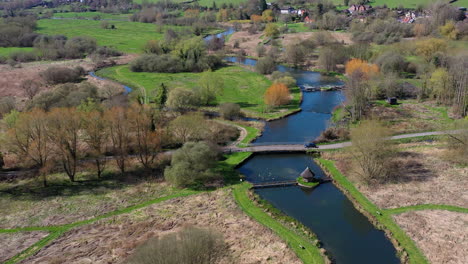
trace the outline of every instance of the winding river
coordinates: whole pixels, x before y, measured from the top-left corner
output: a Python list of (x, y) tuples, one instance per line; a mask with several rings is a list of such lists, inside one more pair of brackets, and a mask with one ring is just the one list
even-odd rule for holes
[[(366, 217), (356, 210), (350, 200), (332, 183), (324, 183), (313, 189), (304, 189), (298, 186), (267, 188), (254, 190), (262, 197), (286, 214), (296, 219), (309, 228), (316, 234), (335, 263), (358, 264), (389, 264), (400, 263), (394, 247), (382, 231), (375, 228)], [(344, 96), (341, 91), (328, 91), (326, 92), (307, 92), (303, 94), (302, 111), (288, 117), (266, 123), (264, 133), (252, 144), (303, 143), (314, 139), (328, 126), (333, 108), (342, 103)], [(319, 177), (324, 177), (324, 173), (311, 157), (305, 154), (263, 154), (254, 156), (237, 169), (246, 176), (247, 180), (253, 183), (296, 179), (307, 166)], [(340, 84), (339, 81), (322, 77), (320, 73), (289, 68), (281, 65), (276, 67), (280, 71), (291, 73), (300, 87), (307, 85), (317, 85)], [(228, 61), (241, 63), (252, 66), (257, 62), (252, 59), (245, 59), (239, 60), (234, 57), (227, 57)], [(232, 28), (215, 36), (218, 37), (226, 36), (235, 32)], [(131, 91), (130, 87), (124, 86), (126, 93)], [(207, 36), (204, 40), (210, 40), (213, 36)], [(99, 77), (90, 72), (91, 76)]]
[[(296, 219), (316, 233), (325, 248), (336, 263), (363, 264), (386, 264), (401, 263), (397, 257), (395, 248), (382, 231), (375, 228), (366, 217), (356, 210), (350, 200), (332, 183), (325, 183), (311, 190), (302, 188), (298, 186), (267, 188), (254, 190), (262, 197), (286, 214)], [(302, 111), (288, 117), (266, 123), (263, 135), (256, 140), (253, 144), (303, 143), (316, 138), (328, 125), (333, 108), (342, 103), (344, 96), (341, 91), (329, 91), (325, 92), (304, 92), (301, 106)], [(305, 168), (309, 167), (319, 177), (324, 177), (324, 173), (311, 157), (305, 154), (264, 154), (256, 155), (241, 166), (238, 170), (245, 175), (247, 180), (254, 183), (262, 182), (290, 180), (296, 179)], [(320, 73), (289, 68), (282, 66), (278, 66), (278, 70), (291, 73), (300, 87), (307, 85), (317, 85), (342, 84), (338, 81), (322, 77)], [(227, 60), (253, 66), (257, 61), (250, 59), (239, 60), (231, 56)]]

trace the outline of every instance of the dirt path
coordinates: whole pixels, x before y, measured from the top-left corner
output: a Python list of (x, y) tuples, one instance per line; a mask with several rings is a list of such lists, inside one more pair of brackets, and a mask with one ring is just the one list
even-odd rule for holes
[[(258, 152), (291, 151), (305, 151), (309, 148), (305, 148), (302, 144), (276, 144), (272, 143), (274, 144), (259, 146), (253, 146), (245, 148), (231, 147), (229, 146), (225, 148), (225, 151), (232, 152)], [(408, 134), (393, 136), (387, 139), (393, 140), (396, 139), (401, 139), (419, 137), (423, 136), (440, 135), (455, 133), (459, 133), (461, 131), (435, 131), (431, 132), (425, 132)], [(316, 148), (319, 150), (338, 149), (348, 147), (353, 144), (350, 142), (343, 142), (339, 143), (325, 145), (321, 145)]]
[(228, 147), (235, 147), (247, 137), (248, 133), (246, 129), (245, 128), (234, 123), (224, 122), (221, 120), (213, 120), (216, 122), (227, 125), (235, 127), (239, 130), (240, 130), (240, 134), (238, 138), (234, 141), (229, 144)]

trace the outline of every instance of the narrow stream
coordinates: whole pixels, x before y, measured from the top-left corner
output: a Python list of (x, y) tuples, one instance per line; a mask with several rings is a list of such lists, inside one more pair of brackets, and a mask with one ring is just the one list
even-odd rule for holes
[[(267, 188), (254, 190), (262, 197), (286, 214), (296, 219), (309, 228), (316, 234), (336, 263), (357, 264), (387, 264), (400, 263), (394, 247), (382, 231), (375, 228), (366, 217), (356, 210), (350, 200), (332, 183), (324, 183), (312, 190), (302, 188), (298, 186)], [(339, 91), (328, 91), (324, 92), (304, 92), (301, 107), (303, 111), (285, 118), (266, 123), (264, 134), (253, 143), (257, 144), (302, 143), (315, 139), (328, 126), (332, 110), (344, 100), (344, 95)], [(324, 177), (324, 173), (311, 157), (305, 154), (263, 154), (256, 155), (241, 166), (238, 170), (245, 175), (247, 180), (254, 183), (261, 182), (291, 180), (296, 179), (307, 166), (319, 177)], [(316, 85), (341, 84), (340, 81), (322, 77), (320, 73), (289, 68), (279, 65), (277, 70), (290, 72), (296, 79), (299, 86), (308, 85)], [(252, 66), (257, 62), (252, 59), (239, 60), (230, 56), (229, 61), (243, 63)]]

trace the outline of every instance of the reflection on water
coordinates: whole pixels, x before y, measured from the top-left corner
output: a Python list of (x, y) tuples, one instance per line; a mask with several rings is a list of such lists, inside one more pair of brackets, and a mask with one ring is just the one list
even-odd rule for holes
[[(344, 194), (331, 183), (325, 183), (313, 189), (305, 189), (296, 186), (288, 187), (257, 189), (256, 192), (263, 198), (288, 215), (296, 219), (315, 232), (326, 248), (338, 263), (370, 263), (377, 263), (388, 264), (399, 263), (395, 250), (382, 231), (375, 229), (365, 216), (358, 212)], [(259, 182), (294, 179), (298, 177), (305, 167), (309, 166), (318, 177), (323, 177), (324, 173), (309, 156), (302, 154), (271, 154), (267, 155), (257, 155), (238, 169), (252, 182)]]
[[(269, 122), (267, 122), (262, 136), (256, 140), (253, 144), (258, 143), (302, 143), (316, 139), (320, 134), (324, 130), (328, 127), (333, 109), (344, 101), (344, 97), (341, 91), (326, 91), (322, 92), (307, 92), (303, 93), (303, 101), (301, 105), (302, 111), (289, 117)], [(307, 71), (286, 67), (278, 64), (277, 69), (283, 72), (289, 72), (296, 80), (298, 86), (302, 87), (305, 85), (315, 86), (320, 85), (341, 85), (342, 82), (333, 77), (324, 76), (317, 72)], [(224, 59), (231, 62), (236, 62), (252, 66), (256, 65), (256, 60), (246, 58), (228, 57)]]
[[(313, 189), (304, 189), (297, 186), (259, 189), (255, 190), (260, 196), (288, 215), (296, 219), (315, 232), (325, 247), (331, 254), (337, 263), (364, 264), (388, 264), (399, 263), (395, 249), (386, 237), (383, 232), (375, 229), (365, 216), (358, 212), (344, 194), (331, 183), (325, 183)], [(343, 94), (337, 90), (329, 92), (316, 92), (304, 93), (302, 106), (302, 111), (286, 118), (266, 123), (264, 134), (254, 142), (274, 144), (280, 142), (301, 143), (315, 139), (328, 125), (332, 110), (344, 100)], [(316, 163), (308, 156), (304, 154), (271, 154), (267, 155), (257, 155), (241, 166), (238, 170), (246, 176), (248, 181), (255, 183), (290, 180), (296, 179), (307, 166), (319, 177), (324, 177), (324, 173)], [(318, 73), (289, 68), (284, 66), (277, 66), (278, 70), (290, 72), (297, 81), (299, 86), (310, 85), (341, 85), (339, 81), (322, 76)], [(256, 60), (248, 59), (239, 60), (232, 57), (225, 59), (233, 62), (237, 62), (252, 66), (256, 64)]]

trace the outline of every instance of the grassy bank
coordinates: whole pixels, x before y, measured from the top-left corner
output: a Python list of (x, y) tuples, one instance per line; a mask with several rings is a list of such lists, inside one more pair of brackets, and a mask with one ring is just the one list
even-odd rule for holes
[(264, 211), (264, 209), (257, 207), (249, 197), (248, 194), (251, 184), (244, 182), (244, 183), (234, 186), (233, 191), (234, 196), (238, 204), (245, 213), (263, 225), (273, 230), (276, 234), (282, 238), (304, 263), (324, 263), (324, 260), (320, 253), (319, 249), (311, 244), (311, 241), (306, 237), (294, 232), (276, 220)]
[[(238, 66), (228, 66), (214, 71), (216, 78), (224, 81), (224, 86), (223, 93), (217, 97), (217, 103), (221, 104), (226, 102), (237, 103), (248, 115), (266, 119), (279, 117), (299, 108), (300, 98), (300, 89), (294, 89), (291, 91), (294, 98), (289, 105), (282, 107), (281, 111), (266, 112), (267, 106), (264, 102), (263, 96), (267, 88), (271, 85), (271, 81), (262, 75), (248, 70)], [(149, 94), (163, 83), (168, 87), (179, 87), (192, 89), (198, 86), (198, 82), (201, 77), (201, 73), (192, 73), (188, 72), (178, 73), (162, 73), (132, 72), (127, 65), (122, 65), (99, 70), (97, 74), (106, 78), (112, 79), (132, 87), (145, 89)]]
[(389, 209), (385, 209), (385, 213), (386, 212), (390, 214), (399, 214), (412, 211), (427, 210), (445, 210), (454, 212), (467, 213), (468, 213), (468, 208), (459, 207), (455, 206), (448, 205), (430, 204), (420, 204), (422, 205), (418, 205), (408, 206), (402, 207)]
[(395, 239), (408, 255), (410, 263), (419, 264), (428, 263), (428, 261), (413, 241), (393, 220), (390, 213), (384, 210), (382, 210), (370, 201), (361, 193), (357, 189), (335, 166), (333, 161), (318, 158), (316, 160), (332, 177), (336, 182), (340, 188), (344, 190), (359, 206), (357, 207), (365, 212), (378, 222), (379, 226), (378, 227), (387, 231), (393, 239)]
[(310, 187), (311, 188), (316, 186), (319, 185), (319, 182), (307, 182), (302, 178), (304, 177), (298, 177), (297, 180), (298, 184), (302, 186)]

